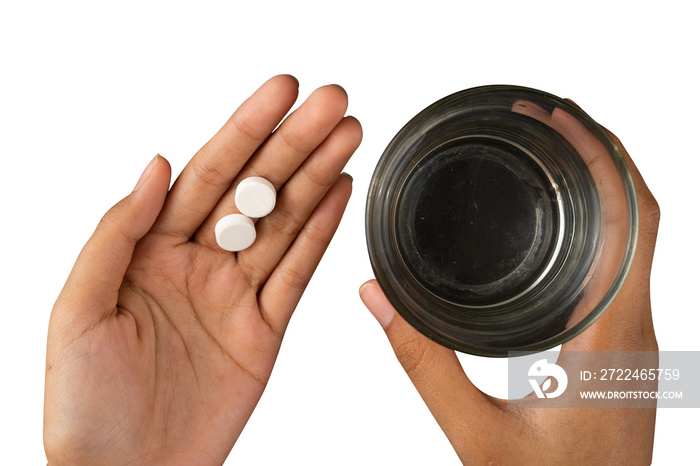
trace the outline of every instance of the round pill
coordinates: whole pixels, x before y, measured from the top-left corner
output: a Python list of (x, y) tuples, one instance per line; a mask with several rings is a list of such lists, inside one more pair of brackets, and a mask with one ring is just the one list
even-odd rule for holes
[(255, 241), (256, 235), (255, 225), (251, 219), (241, 214), (231, 214), (220, 219), (215, 226), (215, 234), (217, 243), (222, 249), (233, 252), (243, 250), (249, 247)]
[(254, 218), (259, 218), (268, 215), (274, 208), (276, 201), (276, 191), (273, 185), (267, 180), (261, 177), (249, 177), (240, 182), (236, 189), (235, 196), (235, 200), (236, 206), (240, 212), (249, 217)]

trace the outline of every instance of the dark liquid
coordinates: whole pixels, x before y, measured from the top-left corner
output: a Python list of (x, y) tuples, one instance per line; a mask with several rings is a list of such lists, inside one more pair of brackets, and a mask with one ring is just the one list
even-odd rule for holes
[(551, 258), (558, 230), (558, 213), (555, 194), (545, 173), (533, 159), (517, 147), (495, 138), (468, 137), (442, 145), (426, 156), (413, 171), (402, 192), (402, 210), (397, 226), (399, 244), (408, 266), (421, 284), (441, 298), (468, 305), (487, 305), (500, 303), (516, 296), (535, 282)]

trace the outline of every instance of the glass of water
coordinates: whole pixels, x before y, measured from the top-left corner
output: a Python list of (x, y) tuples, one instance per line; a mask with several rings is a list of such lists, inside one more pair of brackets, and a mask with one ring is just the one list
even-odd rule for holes
[(378, 163), (371, 182), (366, 206), (366, 232), (370, 259), (379, 285), (398, 312), (421, 333), (450, 348), (482, 356), (507, 356), (509, 351), (535, 352), (551, 348), (576, 336), (600, 316), (621, 288), (634, 256), (638, 223), (634, 184), (621, 153), (605, 130), (573, 103), (538, 90), (514, 86), (486, 86), (458, 92), (434, 103), (411, 120), (391, 141)]

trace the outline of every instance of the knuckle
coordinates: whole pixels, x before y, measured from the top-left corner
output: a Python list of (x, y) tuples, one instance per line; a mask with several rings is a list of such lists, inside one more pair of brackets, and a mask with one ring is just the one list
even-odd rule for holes
[(287, 239), (291, 239), (296, 237), (300, 230), (300, 221), (294, 217), (291, 213), (281, 208), (268, 215), (267, 219), (272, 225), (275, 232)]
[(302, 166), (302, 170), (309, 182), (322, 189), (328, 189), (335, 181), (340, 173), (336, 173), (323, 165), (320, 161), (313, 161), (311, 159), (307, 165)]
[[(197, 178), (207, 185), (219, 188), (230, 185), (230, 181), (228, 177), (216, 167), (215, 156), (214, 158), (207, 148), (202, 148), (204, 157), (196, 157), (192, 160), (191, 167), (193, 172)], [(208, 163), (202, 162), (207, 159)]]
[(639, 203), (640, 219), (640, 229), (646, 234), (652, 237), (656, 237), (657, 234), (661, 216), (660, 206), (654, 197), (650, 193), (641, 199)]
[(286, 129), (283, 127), (280, 131), (280, 135), (283, 142), (286, 146), (290, 148), (293, 152), (303, 154), (310, 153), (316, 146), (315, 141), (309, 141), (305, 135), (299, 134), (296, 130), (290, 129)]
[(399, 361), (410, 378), (414, 380), (419, 380), (423, 379), (429, 365), (428, 351), (429, 347), (426, 339), (420, 336), (414, 336), (406, 338), (395, 346), (395, 353)]
[(312, 223), (308, 223), (303, 232), (304, 237), (313, 247), (318, 248), (325, 248), (330, 241), (332, 236), (332, 232), (327, 231)]
[(251, 116), (249, 111), (245, 106), (241, 106), (231, 117), (231, 123), (235, 130), (246, 138), (256, 141), (261, 141), (265, 139), (268, 134), (261, 131), (249, 123)]
[(294, 290), (303, 290), (307, 287), (308, 279), (301, 271), (294, 267), (289, 267), (283, 266), (280, 271), (280, 278), (287, 288)]
[(94, 235), (101, 231), (103, 236), (105, 233), (112, 238), (115, 233), (118, 237), (122, 237), (130, 241), (135, 243), (138, 237), (130, 227), (133, 217), (126, 204), (129, 200), (125, 198), (114, 206), (100, 219)]

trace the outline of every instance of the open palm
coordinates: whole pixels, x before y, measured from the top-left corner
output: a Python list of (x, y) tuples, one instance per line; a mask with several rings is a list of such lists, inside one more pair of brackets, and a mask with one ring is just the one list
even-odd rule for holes
[[(219, 132), (195, 155), (168, 192), (170, 173), (168, 162), (157, 156), (147, 168), (133, 193), (108, 212), (81, 254), (51, 314), (47, 358), (45, 412), (45, 446), (49, 464), (222, 464), (243, 428), (269, 379), (288, 321), (340, 221), (351, 190), (351, 179), (340, 172), (361, 141), (361, 127), (353, 117), (344, 117), (348, 98), (340, 86), (326, 86), (317, 90), (275, 130), (296, 100), (298, 83), (284, 74), (268, 81), (239, 108)], [(213, 228), (220, 217), (237, 212), (233, 198), (237, 183), (250, 176), (264, 176), (279, 190), (276, 210), (256, 223), (257, 239), (249, 249), (235, 254), (217, 248)]]

